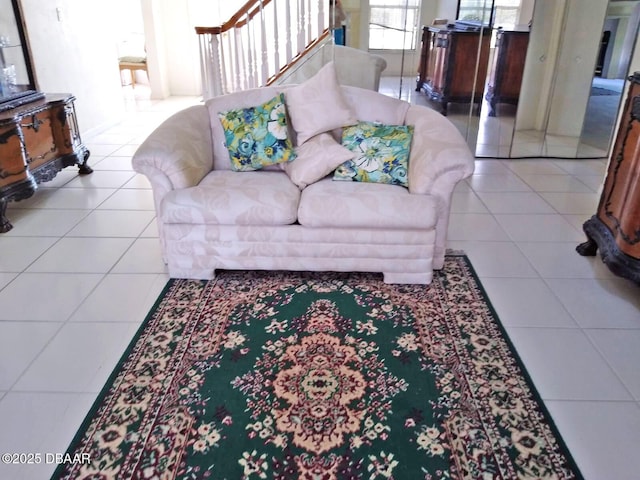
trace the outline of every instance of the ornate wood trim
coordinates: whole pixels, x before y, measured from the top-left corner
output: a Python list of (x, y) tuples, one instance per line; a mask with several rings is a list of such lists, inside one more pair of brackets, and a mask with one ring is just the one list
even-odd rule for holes
[(602, 204), (602, 212), (612, 223), (612, 225), (618, 235), (628, 244), (634, 245), (640, 242), (640, 229), (630, 232), (624, 232), (621, 221), (612, 210), (613, 205), (612, 198), (617, 186), (620, 173), (620, 169), (624, 161), (624, 153), (626, 150), (630, 134), (634, 126), (634, 122), (640, 121), (640, 95), (630, 99), (630, 117), (625, 129), (620, 148), (614, 162), (613, 177), (605, 199)]

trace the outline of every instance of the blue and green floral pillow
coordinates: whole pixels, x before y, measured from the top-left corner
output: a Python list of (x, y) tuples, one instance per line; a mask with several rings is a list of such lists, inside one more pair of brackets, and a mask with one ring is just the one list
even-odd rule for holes
[(238, 109), (217, 113), (225, 133), (225, 141), (230, 157), (232, 169), (236, 171), (246, 171), (257, 170), (269, 165), (292, 161), (296, 156), (292, 142), (290, 138), (284, 97), (281, 93), (265, 103), (254, 107)]
[(342, 145), (356, 154), (355, 158), (347, 161), (337, 168), (334, 173), (334, 180), (348, 180), (364, 182), (383, 183), (408, 186), (408, 166), (410, 149), (413, 132), (413, 126), (407, 125), (393, 126), (370, 122), (360, 122), (356, 125), (344, 128), (342, 136)]

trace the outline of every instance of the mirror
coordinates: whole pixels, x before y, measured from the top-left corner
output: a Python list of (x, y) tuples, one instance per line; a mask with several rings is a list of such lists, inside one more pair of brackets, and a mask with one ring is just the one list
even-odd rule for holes
[(21, 13), (21, 7), (18, 0), (0, 0), (0, 110), (11, 108), (22, 99), (34, 94), (35, 84), (29, 50)]
[[(474, 145), (477, 156), (512, 158), (541, 157), (584, 158), (607, 157), (620, 104), (624, 81), (628, 73), (630, 59), (637, 39), (639, 14), (637, 5), (640, 0), (625, 1), (587, 0), (536, 0), (532, 6), (532, 22), (523, 70), (519, 98), (513, 105), (498, 105), (495, 118), (491, 116), (491, 107), (485, 99), (481, 116), (478, 142)], [(499, 54), (499, 43), (492, 40), (492, 58), (495, 62)], [(491, 96), (492, 80), (488, 78), (486, 96)], [(494, 36), (500, 36), (500, 29), (494, 29)], [(521, 11), (520, 20), (524, 20)]]
[(484, 96), (480, 116), (478, 140), (474, 146), (476, 156), (509, 157), (514, 128), (515, 117), (519, 100), (530, 33), (529, 24), (532, 18), (533, 0), (495, 0), (493, 11), (494, 24), (491, 33), (491, 51), (484, 88)]
[[(481, 91), (480, 112), (473, 108), (474, 100), (449, 104), (445, 112), (465, 137), (477, 157), (517, 158), (555, 157), (560, 158), (601, 158), (607, 156), (611, 145), (629, 66), (638, 38), (638, 25), (640, 21), (640, 0), (460, 0), (457, 17), (464, 18), (460, 11), (468, 7), (480, 11), (490, 8), (493, 20), (488, 61), (482, 62), (482, 47), (469, 47), (473, 52), (477, 48), (477, 62), (467, 61), (467, 75), (476, 77), (474, 89)], [(430, 88), (423, 88), (426, 61), (422, 62), (418, 76), (418, 89), (424, 90), (432, 108), (443, 110)], [(450, 82), (445, 72), (443, 83)]]
[(577, 152), (579, 158), (594, 156), (604, 151), (606, 155), (613, 140), (613, 135), (625, 85), (625, 79), (630, 73), (630, 62), (638, 36), (640, 24), (640, 0), (619, 2), (614, 0), (609, 3), (602, 33), (593, 81)]

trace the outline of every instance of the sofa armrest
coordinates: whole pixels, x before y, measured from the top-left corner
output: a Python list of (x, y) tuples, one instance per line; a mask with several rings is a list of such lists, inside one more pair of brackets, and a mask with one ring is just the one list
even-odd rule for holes
[(457, 183), (473, 173), (475, 160), (465, 140), (453, 123), (436, 111), (422, 106), (410, 106), (404, 122), (415, 127), (410, 156), (408, 185), (410, 193), (431, 195), (438, 199), (436, 234), (432, 264), (435, 270), (443, 269), (446, 249), (449, 218), (453, 191)]
[(408, 183), (410, 192), (418, 194), (430, 194), (445, 193), (448, 188), (436, 184), (440, 181), (445, 181), (452, 190), (457, 182), (471, 175), (474, 170), (474, 158), (465, 140), (453, 123), (439, 113), (426, 107), (413, 105), (408, 109), (405, 119), (405, 124), (414, 126), (414, 133), (410, 156)]
[(154, 189), (167, 190), (196, 186), (212, 168), (213, 160), (211, 131), (208, 110), (204, 105), (196, 105), (177, 112), (158, 126), (140, 146), (135, 153), (132, 160), (133, 169), (137, 172), (147, 176)]

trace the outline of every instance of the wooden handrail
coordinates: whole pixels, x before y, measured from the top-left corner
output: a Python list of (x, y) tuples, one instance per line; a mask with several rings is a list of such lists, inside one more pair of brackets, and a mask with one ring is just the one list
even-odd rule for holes
[[(294, 26), (290, 19), (290, 4), (286, 3), (286, 12), (276, 10), (277, 2), (270, 0), (249, 0), (222, 25), (210, 27), (194, 27), (199, 37), (200, 57), (203, 92), (203, 97), (208, 98), (239, 89), (268, 85), (281, 80), (301, 65), (304, 58), (310, 55), (332, 35), (326, 25), (323, 6), (326, 0), (319, 0), (317, 5), (312, 5), (312, 0), (305, 0), (294, 9), (298, 18)], [(274, 29), (276, 37), (274, 42), (268, 42), (269, 22), (275, 22)], [(281, 35), (278, 31), (278, 22), (287, 21), (286, 31)], [(312, 15), (318, 15), (318, 23), (312, 23)], [(279, 40), (283, 42), (284, 51), (279, 50)], [(251, 24), (257, 24), (255, 29), (251, 28)], [(271, 3), (273, 8), (265, 10)], [(233, 31), (238, 34), (230, 35)]]
[(239, 28), (243, 26), (256, 15), (260, 12), (261, 5), (263, 7), (269, 4), (272, 0), (248, 0), (230, 19), (219, 26), (215, 27), (195, 27), (196, 34), (207, 34), (218, 35), (234, 28)]
[(323, 32), (318, 38), (313, 41), (302, 51), (297, 54), (293, 59), (280, 69), (280, 71), (268, 79), (267, 85), (271, 85), (280, 78), (288, 71), (291, 69), (301, 60), (312, 50), (330, 35), (329, 29), (327, 27)]

